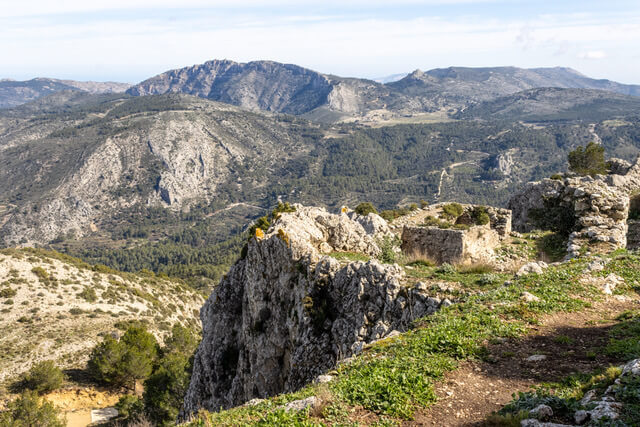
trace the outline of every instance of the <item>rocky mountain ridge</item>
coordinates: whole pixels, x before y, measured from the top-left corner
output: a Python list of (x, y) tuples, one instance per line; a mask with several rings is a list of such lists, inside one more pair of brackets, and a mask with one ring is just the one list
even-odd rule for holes
[(4, 79), (0, 81), (0, 108), (11, 108), (38, 99), (56, 92), (67, 90), (77, 90), (93, 94), (112, 93), (121, 93), (127, 90), (131, 85), (126, 83), (84, 81), (64, 80), (48, 78), (35, 78), (27, 81), (20, 81)]
[(478, 102), (486, 101), (525, 90), (544, 87), (596, 89), (627, 95), (640, 96), (640, 86), (625, 85), (605, 80), (590, 79), (573, 70), (561, 67), (525, 69), (512, 67), (476, 68), (452, 67), (427, 71), (417, 70), (398, 80), (385, 84), (365, 79), (347, 78), (323, 74), (291, 64), (283, 64), (271, 61), (254, 61), (247, 63), (239, 63), (228, 60), (213, 60), (202, 64), (166, 72), (137, 84), (129, 89), (128, 93), (136, 96), (180, 92), (241, 106), (245, 108), (296, 114), (322, 121), (334, 121), (408, 115), (451, 109), (456, 110)]

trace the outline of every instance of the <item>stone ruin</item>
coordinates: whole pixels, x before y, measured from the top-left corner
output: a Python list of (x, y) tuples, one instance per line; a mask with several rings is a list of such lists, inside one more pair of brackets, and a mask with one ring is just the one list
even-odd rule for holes
[(528, 183), (523, 190), (511, 198), (507, 206), (513, 212), (513, 227), (515, 231), (523, 232), (547, 228), (561, 230), (570, 233), (567, 247), (568, 257), (577, 257), (580, 253), (592, 250), (609, 252), (619, 248), (634, 249), (640, 247), (640, 221), (636, 218), (640, 212), (640, 163), (637, 159), (633, 165), (623, 160), (610, 159), (611, 169), (609, 175), (581, 176), (566, 174), (558, 179), (544, 179), (540, 181)]
[[(489, 223), (482, 225), (474, 225), (471, 216), (471, 212), (480, 206), (470, 205), (462, 205), (464, 211), (455, 221), (455, 225), (467, 227), (453, 228), (443, 228), (437, 225), (404, 225), (402, 232), (402, 242), (401, 249), (404, 254), (427, 258), (439, 264), (447, 263), (452, 264), (483, 262), (490, 262), (494, 255), (494, 250), (511, 231), (511, 212), (505, 209), (490, 207), (484, 207), (489, 217)], [(428, 212), (437, 220), (444, 218), (442, 208), (446, 203), (430, 206)]]

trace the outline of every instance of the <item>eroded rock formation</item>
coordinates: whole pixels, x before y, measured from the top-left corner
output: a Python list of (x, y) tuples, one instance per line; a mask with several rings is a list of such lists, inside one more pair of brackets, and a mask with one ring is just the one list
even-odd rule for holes
[(376, 261), (341, 264), (338, 260), (322, 254), (333, 250), (353, 251), (374, 255), (381, 251), (375, 241), (389, 230), (385, 221), (376, 216), (361, 217), (353, 213), (331, 214), (322, 209), (296, 205), (296, 212), (282, 214), (263, 238), (251, 238), (247, 246), (246, 255), (235, 264), (213, 292), (201, 311), (203, 338), (195, 356), (193, 374), (183, 407), (184, 417), (202, 408), (214, 411), (235, 406), (255, 398), (260, 398), (298, 389), (334, 366), (338, 360), (359, 353), (365, 344), (381, 338), (394, 330), (404, 330), (413, 319), (435, 311), (440, 303), (439, 299), (427, 297), (424, 287), (406, 288), (402, 286), (403, 271), (397, 266), (381, 264)]
[(511, 198), (508, 205), (513, 213), (513, 226), (516, 231), (524, 232), (543, 227), (557, 228), (562, 231), (570, 232), (568, 246), (568, 255), (572, 257), (587, 249), (596, 247), (604, 252), (627, 247), (628, 222), (630, 202), (634, 195), (640, 188), (640, 161), (632, 166), (623, 160), (611, 159), (611, 171), (610, 175), (584, 176), (569, 176), (558, 179), (545, 179), (541, 181), (528, 183), (522, 191)]

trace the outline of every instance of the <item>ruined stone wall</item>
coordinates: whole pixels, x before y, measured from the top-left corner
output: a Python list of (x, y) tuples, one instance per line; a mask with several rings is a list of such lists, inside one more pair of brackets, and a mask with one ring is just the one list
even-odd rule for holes
[(439, 264), (445, 263), (454, 264), (490, 261), (494, 254), (494, 249), (500, 244), (500, 235), (488, 225), (484, 226), (473, 226), (467, 230), (445, 229), (434, 227), (413, 227), (407, 226), (403, 227), (401, 249), (404, 254), (424, 256)]
[(640, 190), (640, 165), (637, 161), (632, 167), (622, 160), (612, 159), (612, 173), (608, 175), (586, 176), (567, 176), (560, 180), (549, 179), (528, 183), (522, 191), (512, 197), (507, 207), (513, 211), (513, 226), (516, 231), (525, 232), (551, 225), (552, 218), (545, 219), (546, 224), (541, 224), (536, 215), (556, 209), (555, 213), (566, 213), (574, 218), (570, 229), (560, 231), (570, 234), (567, 248), (569, 257), (577, 256), (580, 252), (596, 248), (601, 251), (610, 251), (627, 246), (628, 227), (627, 222), (629, 213), (630, 195)]

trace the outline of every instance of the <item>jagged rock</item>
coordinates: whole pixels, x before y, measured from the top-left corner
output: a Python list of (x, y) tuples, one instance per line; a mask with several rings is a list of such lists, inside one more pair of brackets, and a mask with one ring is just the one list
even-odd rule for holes
[(323, 384), (328, 383), (332, 381), (334, 377), (331, 375), (319, 375), (314, 381), (314, 383), (321, 384)]
[(548, 266), (545, 262), (541, 261), (531, 262), (524, 265), (517, 271), (516, 276), (520, 277), (527, 274), (542, 274), (543, 272)]
[(590, 402), (590, 401), (594, 400), (597, 394), (597, 391), (595, 390), (590, 390), (586, 392), (580, 402), (583, 406)]
[(265, 401), (265, 399), (254, 398), (245, 403), (244, 406), (255, 406)]
[(298, 400), (287, 403), (282, 407), (287, 411), (298, 411), (313, 407), (316, 403), (317, 399), (314, 395), (305, 399)]
[(529, 411), (529, 415), (537, 419), (542, 421), (547, 420), (553, 416), (553, 412), (552, 408), (547, 405), (542, 404)]
[(245, 257), (237, 261), (213, 292), (202, 309), (203, 337), (195, 356), (192, 379), (184, 400), (183, 416), (186, 417), (202, 408), (213, 411), (239, 405), (253, 398), (261, 398), (298, 389), (333, 368), (337, 362), (361, 352), (365, 345), (386, 336), (393, 331), (404, 331), (414, 319), (436, 311), (441, 301), (429, 297), (426, 290), (419, 287), (406, 290), (400, 283), (404, 274), (398, 266), (381, 264), (374, 260), (343, 265), (335, 259), (321, 254), (320, 248), (324, 242), (339, 250), (377, 254), (376, 236), (367, 233), (361, 224), (345, 214), (333, 215), (322, 209), (295, 205), (296, 212), (282, 213), (263, 238), (252, 238), (248, 243)]
[(521, 298), (523, 301), (528, 302), (536, 302), (540, 301), (540, 298), (526, 291), (522, 293)]
[(554, 423), (548, 422), (540, 422), (539, 420), (535, 419), (527, 419), (521, 421), (521, 427), (571, 427), (571, 426), (563, 424)]
[[(631, 194), (640, 188), (640, 164), (637, 160), (633, 166), (614, 158), (610, 175), (584, 176), (567, 177), (563, 180), (547, 179), (537, 182), (528, 183), (522, 191), (512, 197), (507, 206), (513, 211), (513, 226), (515, 230), (522, 232), (530, 231), (547, 223), (557, 221), (558, 217), (549, 217), (560, 212), (568, 213), (565, 226), (570, 234), (567, 248), (569, 257), (578, 256), (583, 248), (591, 248), (596, 244), (601, 251), (610, 251), (627, 246), (628, 220)], [(632, 240), (635, 246), (639, 240), (638, 233), (634, 228)]]
[(362, 225), (362, 226), (368, 234), (374, 235), (385, 236), (393, 236), (391, 230), (387, 222), (383, 218), (376, 214), (370, 213), (365, 216), (357, 214), (354, 210), (347, 213), (347, 214), (352, 221), (355, 221)]
[(603, 285), (603, 293), (607, 294), (608, 295), (612, 295), (615, 288), (619, 285), (624, 283), (624, 279), (612, 273), (605, 277), (605, 281)]
[(530, 356), (525, 360), (528, 362), (539, 362), (547, 359), (547, 356), (545, 355), (538, 354)]
[(590, 414), (587, 411), (583, 410), (578, 410), (574, 415), (574, 421), (579, 425), (583, 424), (590, 418)]

